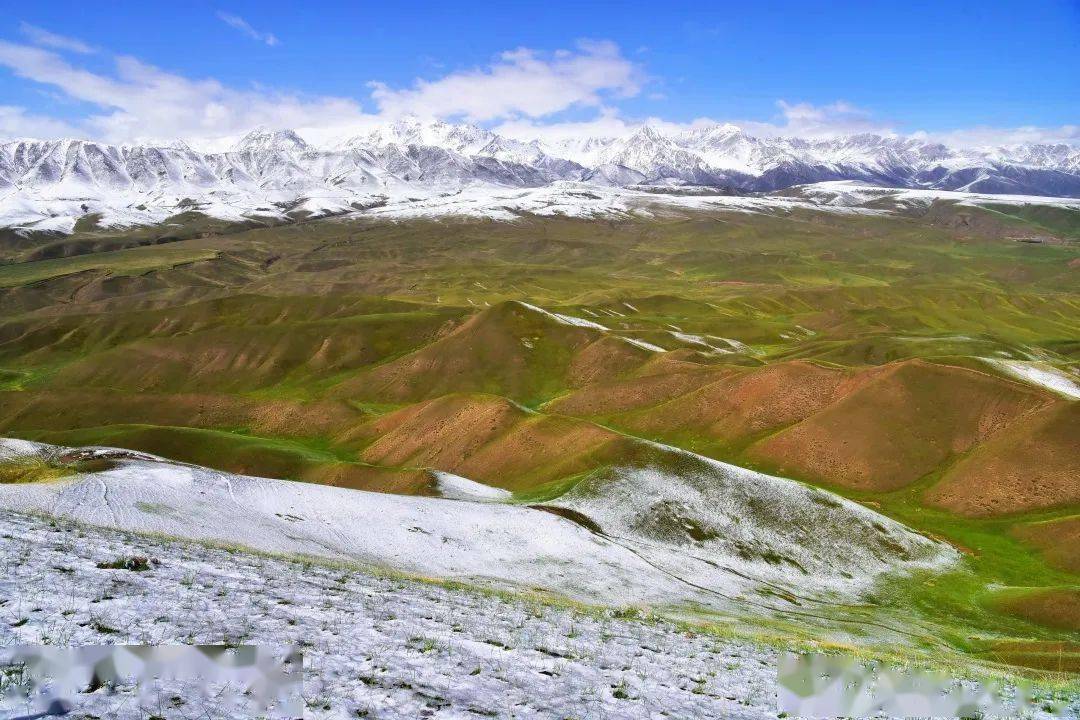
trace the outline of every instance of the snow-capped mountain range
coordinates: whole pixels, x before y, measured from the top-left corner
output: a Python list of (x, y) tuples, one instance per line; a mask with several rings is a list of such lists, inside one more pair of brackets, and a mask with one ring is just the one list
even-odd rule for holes
[(301, 211), (314, 215), (357, 210), (399, 201), (474, 192), (479, 188), (516, 189), (585, 186), (644, 190), (675, 186), (704, 186), (742, 195), (828, 181), (846, 180), (884, 187), (1080, 198), (1080, 147), (1034, 144), (966, 150), (910, 138), (862, 134), (823, 140), (754, 137), (734, 125), (713, 125), (669, 134), (647, 124), (622, 137), (584, 137), (553, 143), (514, 140), (479, 127), (407, 118), (377, 128), (332, 147), (313, 147), (292, 130), (255, 129), (226, 152), (199, 152), (181, 141), (160, 145), (113, 145), (81, 140), (20, 140), (0, 144), (0, 225), (68, 231), (78, 217), (95, 212), (105, 224), (136, 224), (161, 221), (184, 207), (227, 218)]

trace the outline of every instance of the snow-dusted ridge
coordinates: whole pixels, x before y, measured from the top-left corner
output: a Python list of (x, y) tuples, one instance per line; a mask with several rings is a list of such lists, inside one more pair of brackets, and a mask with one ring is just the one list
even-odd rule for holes
[[(791, 609), (782, 601), (762, 600), (756, 590), (767, 585), (811, 602), (849, 601), (870, 590), (880, 578), (921, 570), (946, 570), (958, 559), (951, 547), (924, 537), (864, 507), (789, 480), (759, 474), (668, 447), (643, 442), (641, 457), (540, 508), (513, 504), (505, 493), (451, 474), (435, 473), (436, 486), (445, 498), (399, 496), (281, 480), (240, 476), (124, 451), (94, 449), (98, 459), (111, 459), (111, 465), (52, 482), (0, 486), (0, 508), (47, 513), (96, 525), (209, 541), (235, 543), (270, 552), (309, 554), (434, 577), (541, 590), (599, 604), (640, 604), (677, 609), (691, 607), (769, 615)], [(56, 448), (23, 441), (0, 440), (0, 458), (57, 453)]]
[[(227, 152), (202, 153), (179, 141), (162, 145), (113, 145), (81, 140), (19, 140), (0, 144), (0, 226), (70, 232), (79, 217), (97, 213), (100, 224), (118, 226), (159, 223), (188, 209), (229, 220), (363, 213), (386, 217), (459, 214), (507, 219), (523, 213), (585, 215), (651, 211), (656, 208), (782, 209), (793, 204), (818, 204), (834, 209), (855, 204), (851, 197), (753, 198), (716, 195), (758, 193), (823, 182), (853, 181), (866, 185), (913, 190), (1080, 198), (1080, 149), (1065, 145), (1026, 145), (963, 151), (909, 138), (860, 135), (819, 141), (752, 137), (733, 125), (717, 125), (668, 135), (647, 125), (624, 137), (575, 139), (554, 144), (509, 139), (479, 127), (404, 119), (328, 147), (314, 147), (293, 131), (254, 129)], [(691, 186), (711, 188), (713, 193), (667, 194), (654, 191)]]

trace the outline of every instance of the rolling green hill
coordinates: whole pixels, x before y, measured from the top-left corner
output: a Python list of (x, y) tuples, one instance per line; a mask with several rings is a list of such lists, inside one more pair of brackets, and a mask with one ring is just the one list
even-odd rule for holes
[[(220, 227), (192, 217), (163, 241), (153, 229), (89, 229), (70, 236), (0, 237), (0, 434), (63, 444), (109, 444), (237, 472), (401, 493), (430, 493), (423, 467), (443, 470), (514, 491), (524, 500), (550, 499), (632, 457), (637, 439), (653, 440), (835, 490), (964, 550), (970, 575), (949, 587), (898, 587), (914, 611), (942, 619), (966, 649), (1046, 669), (1047, 642), (1079, 642), (1076, 554), (1061, 549), (1075, 539), (1080, 502), (1080, 444), (1077, 432), (1080, 386), (1080, 255), (1073, 218), (1035, 207), (958, 224), (959, 208), (940, 207), (922, 217), (797, 213), (786, 217), (737, 213), (654, 219), (375, 222), (330, 220), (272, 227)], [(959, 640), (966, 613), (979, 628), (1005, 622), (1017, 644), (992, 647)], [(1010, 238), (1026, 228), (1052, 241), (1025, 244)]]

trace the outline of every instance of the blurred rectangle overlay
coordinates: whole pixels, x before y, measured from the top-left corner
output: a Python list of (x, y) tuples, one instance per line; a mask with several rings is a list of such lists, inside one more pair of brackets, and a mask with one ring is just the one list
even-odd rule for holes
[(25, 645), (0, 648), (0, 717), (4, 720), (26, 720), (63, 715), (80, 710), (104, 717), (102, 710), (112, 717), (124, 717), (126, 711), (160, 710), (157, 715), (164, 717), (182, 709), (185, 715), (200, 714), (211, 708), (218, 714), (289, 719), (303, 717), (303, 654), (295, 647), (200, 645), (113, 645), (70, 647)]
[(1034, 711), (1053, 716), (1063, 716), (1064, 708), (1056, 706), (1053, 698), (1039, 697), (1023, 682), (1004, 683), (989, 679), (957, 678), (942, 672), (865, 660), (853, 656), (838, 654), (785, 652), (780, 654), (777, 669), (777, 710), (780, 717), (799, 718), (931, 717), (938, 718), (1006, 718), (1029, 717)]

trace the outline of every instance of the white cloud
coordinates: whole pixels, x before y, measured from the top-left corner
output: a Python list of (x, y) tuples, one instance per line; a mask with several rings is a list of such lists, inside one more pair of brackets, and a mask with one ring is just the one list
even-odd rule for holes
[(461, 117), (476, 123), (523, 116), (533, 118), (542, 117), (576, 107), (600, 107), (605, 97), (628, 97), (638, 94), (644, 79), (638, 66), (624, 58), (615, 43), (600, 41), (581, 41), (575, 51), (560, 50), (547, 55), (525, 48), (505, 52), (490, 67), (452, 73), (435, 81), (417, 80), (410, 89), (393, 89), (380, 82), (371, 83), (373, 97), (383, 115), (415, 114), (445, 117)]
[(873, 133), (885, 135), (896, 134), (891, 124), (875, 119), (869, 111), (841, 100), (825, 105), (816, 105), (806, 102), (792, 103), (779, 99), (776, 104), (782, 121), (770, 123), (749, 121), (737, 123), (750, 133), (763, 136), (793, 136), (811, 139), (825, 138), (858, 133)]
[(524, 119), (508, 121), (493, 128), (495, 132), (501, 135), (523, 141), (538, 139), (543, 142), (555, 144), (563, 141), (578, 140), (585, 138), (614, 138), (632, 133), (642, 125), (648, 125), (665, 134), (674, 134), (698, 127), (719, 124), (714, 120), (707, 118), (700, 118), (687, 122), (674, 122), (655, 117), (632, 119), (621, 117), (615, 108), (604, 106), (595, 118), (581, 121), (547, 123)]
[(40, 46), (82, 54), (90, 54), (96, 52), (95, 48), (78, 39), (63, 36), (25, 22), (20, 22), (19, 30), (32, 43)]
[(218, 18), (227, 24), (243, 33), (249, 37), (272, 47), (280, 44), (278, 38), (272, 33), (258, 31), (240, 16), (222, 11), (216, 13)]
[(65, 122), (47, 117), (29, 114), (21, 107), (0, 105), (0, 138), (43, 138), (67, 136), (77, 134), (77, 129)]
[(116, 142), (143, 139), (162, 140), (181, 138), (197, 141), (241, 133), (258, 125), (280, 128), (311, 129), (315, 135), (346, 131), (350, 127), (369, 127), (372, 120), (353, 99), (327, 96), (308, 97), (293, 93), (262, 89), (240, 90), (228, 87), (213, 79), (193, 80), (167, 72), (128, 56), (116, 57), (114, 75), (98, 74), (72, 65), (57, 54), (30, 46), (0, 42), (0, 63), (21, 77), (57, 88), (67, 97), (97, 105), (102, 111), (83, 119), (81, 134)]
[(632, 131), (639, 123), (629, 122), (620, 117), (613, 108), (604, 107), (595, 118), (583, 121), (544, 123), (529, 119), (515, 119), (504, 122), (494, 127), (493, 131), (502, 136), (523, 141), (529, 141), (536, 139), (551, 143), (587, 137), (607, 138), (615, 137)]
[(780, 114), (772, 122), (749, 120), (721, 120), (703, 117), (684, 122), (673, 122), (656, 117), (634, 118), (623, 117), (614, 107), (602, 107), (593, 119), (568, 122), (547, 122), (522, 118), (505, 121), (493, 128), (494, 132), (523, 141), (535, 139), (554, 144), (564, 141), (585, 138), (612, 138), (629, 134), (642, 125), (647, 124), (667, 134), (674, 134), (701, 127), (726, 123), (736, 125), (749, 135), (760, 137), (796, 137), (812, 140), (862, 133), (904, 137), (937, 142), (959, 149), (979, 148), (1038, 143), (1080, 146), (1080, 125), (1065, 125), (1057, 127), (1026, 126), (1015, 128), (976, 127), (934, 132), (898, 130), (896, 124), (876, 119), (870, 111), (841, 100), (820, 106), (804, 102), (794, 103), (778, 99), (776, 104)]
[[(627, 134), (645, 122), (669, 133), (715, 123), (710, 117), (677, 123), (658, 118), (627, 117), (618, 110), (618, 100), (638, 94), (646, 82), (642, 68), (624, 58), (616, 45), (606, 42), (582, 42), (575, 50), (546, 53), (520, 48), (503, 54), (489, 67), (451, 73), (439, 79), (415, 82), (411, 87), (397, 89), (373, 82), (372, 99), (380, 112), (370, 113), (354, 98), (297, 93), (264, 87), (234, 88), (211, 78), (191, 79), (126, 56), (116, 56), (110, 72), (93, 71), (80, 64), (81, 58), (61, 55), (57, 50), (80, 52), (70, 42), (60, 48), (52, 35), (48, 42), (35, 35), (41, 46), (0, 41), (0, 64), (18, 76), (53, 89), (60, 100), (77, 101), (97, 107), (89, 116), (68, 121), (40, 116), (15, 106), (0, 106), (0, 138), (78, 136), (117, 142), (186, 140), (198, 146), (217, 149), (256, 126), (294, 129), (314, 144), (326, 144), (363, 132), (380, 122), (406, 113), (480, 122), (511, 138), (552, 142), (587, 137), (612, 137)], [(731, 120), (751, 135), (817, 138), (860, 132), (909, 135), (963, 147), (1035, 142), (1059, 142), (1080, 146), (1080, 127), (973, 128), (929, 133), (898, 131), (895, 124), (877, 119), (871, 112), (842, 101), (821, 105), (780, 100), (772, 122)], [(568, 122), (552, 120), (584, 110), (594, 113), (591, 119)]]
[(808, 103), (795, 103), (779, 100), (776, 104), (780, 113), (774, 122), (746, 120), (719, 120), (703, 117), (684, 122), (675, 122), (656, 117), (632, 119), (623, 117), (612, 107), (603, 107), (594, 119), (583, 121), (547, 123), (524, 119), (509, 120), (494, 128), (497, 132), (523, 141), (537, 137), (548, 142), (584, 137), (614, 137), (629, 133), (643, 124), (647, 124), (663, 132), (671, 134), (705, 126), (728, 123), (737, 125), (749, 134), (764, 137), (792, 136), (811, 139), (865, 132), (884, 134), (896, 134), (888, 124), (875, 120), (870, 112), (843, 101), (818, 106)]
[(930, 133), (926, 132), (914, 133), (914, 137), (936, 141), (954, 147), (969, 148), (1033, 143), (1052, 144), (1080, 145), (1080, 125), (1064, 125), (1056, 127), (1024, 126), (1016, 128), (997, 128), (985, 126)]

